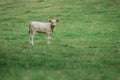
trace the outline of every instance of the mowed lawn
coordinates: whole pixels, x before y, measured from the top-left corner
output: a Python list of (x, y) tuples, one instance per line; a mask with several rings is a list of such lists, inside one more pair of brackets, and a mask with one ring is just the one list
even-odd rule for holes
[[(120, 80), (120, 0), (0, 0), (0, 80)], [(46, 34), (36, 34), (34, 41), (35, 42), (34, 46), (29, 45), (29, 41), (28, 26), (31, 21), (40, 21), (47, 22), (52, 19), (59, 19), (60, 21), (56, 26), (52, 35), (52, 44), (47, 46)]]

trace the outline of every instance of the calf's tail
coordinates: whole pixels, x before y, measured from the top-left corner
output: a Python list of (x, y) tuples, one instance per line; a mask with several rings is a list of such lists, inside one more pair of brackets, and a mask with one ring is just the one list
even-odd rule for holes
[(32, 25), (29, 25), (29, 29), (28, 33), (30, 33), (30, 26)]
[(30, 30), (27, 32), (30, 33)]

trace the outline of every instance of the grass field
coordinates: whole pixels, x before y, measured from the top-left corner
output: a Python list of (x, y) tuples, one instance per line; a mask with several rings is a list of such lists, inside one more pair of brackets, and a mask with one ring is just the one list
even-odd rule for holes
[[(120, 80), (120, 0), (0, 0), (0, 80)], [(52, 35), (52, 44), (47, 46), (46, 35), (44, 34), (36, 34), (35, 39), (35, 45), (31, 46), (29, 43), (28, 24), (32, 21), (41, 21), (46, 22), (52, 19), (59, 19), (60, 21), (55, 28), (54, 32)]]

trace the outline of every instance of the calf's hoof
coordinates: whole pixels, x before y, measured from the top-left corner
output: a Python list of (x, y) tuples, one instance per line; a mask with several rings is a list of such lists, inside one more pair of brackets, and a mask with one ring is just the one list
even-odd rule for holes
[(48, 42), (46, 43), (49, 45), (52, 43)]
[(30, 42), (30, 45), (34, 45), (34, 44)]

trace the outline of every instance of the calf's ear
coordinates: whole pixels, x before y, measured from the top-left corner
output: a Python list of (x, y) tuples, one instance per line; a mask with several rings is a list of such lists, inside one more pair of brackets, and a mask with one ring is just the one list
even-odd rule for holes
[(57, 22), (59, 22), (58, 18), (56, 21)]
[(48, 21), (51, 22), (51, 20)]

